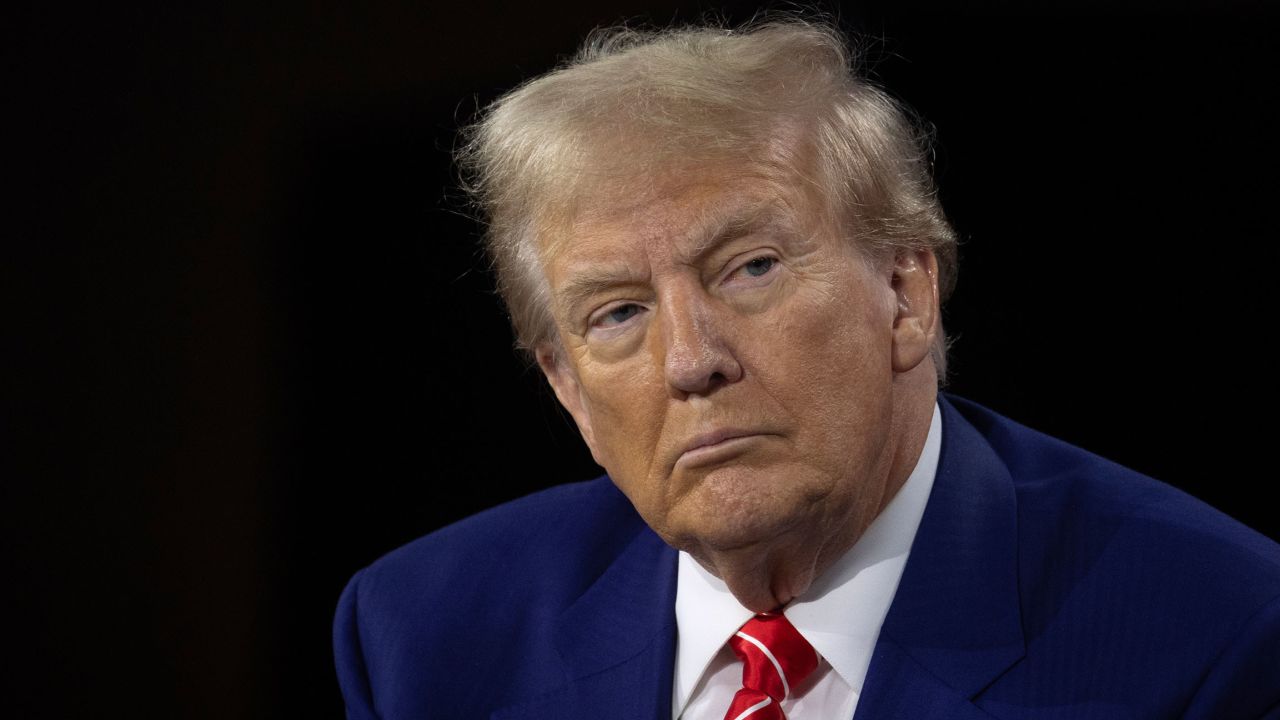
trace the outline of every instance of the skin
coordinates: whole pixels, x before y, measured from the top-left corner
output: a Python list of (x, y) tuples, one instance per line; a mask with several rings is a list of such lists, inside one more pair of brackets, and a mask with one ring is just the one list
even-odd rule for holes
[(560, 343), (536, 348), (537, 361), (594, 455), (644, 519), (668, 544), (688, 552), (723, 581), (744, 606), (758, 613), (776, 609), (799, 595), (858, 539), (906, 480), (924, 446), (937, 388), (929, 348), (939, 327), (936, 260), (930, 251), (904, 251), (872, 261), (849, 242), (819, 200), (798, 189), (807, 184), (768, 167), (706, 165), (649, 179), (648, 190), (623, 197), (598, 192), (542, 252)]

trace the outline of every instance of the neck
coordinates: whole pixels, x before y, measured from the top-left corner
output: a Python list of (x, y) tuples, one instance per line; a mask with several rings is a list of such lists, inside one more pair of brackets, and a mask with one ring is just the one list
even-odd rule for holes
[(707, 570), (723, 580), (738, 601), (745, 607), (757, 613), (771, 611), (784, 606), (803, 593), (859, 540), (866, 530), (898, 493), (916, 466), (927, 440), (937, 394), (936, 382), (903, 384), (890, 426), (889, 443), (880, 471), (873, 474), (868, 487), (855, 489), (853, 506), (827, 507), (788, 532), (765, 543), (722, 551), (699, 548), (689, 549), (690, 554)]

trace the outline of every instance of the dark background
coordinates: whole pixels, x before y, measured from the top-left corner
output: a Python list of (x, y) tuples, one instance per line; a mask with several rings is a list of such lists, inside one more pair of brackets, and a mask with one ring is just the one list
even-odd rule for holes
[[(0, 31), (4, 73), (4, 348), (0, 497), (4, 554), (4, 717), (340, 717), (331, 665), (328, 628), (339, 591), (353, 571), (409, 539), (499, 501), (598, 472), (533, 372), (516, 357), (449, 163), (456, 129), (478, 106), (568, 54), (591, 27), (624, 19), (685, 22), (718, 5), (668, 2), (515, 3), (406, 2), (261, 4), (11, 7)], [(872, 74), (936, 125), (942, 199), (964, 240), (960, 284), (946, 318), (954, 336), (952, 391), (1183, 488), (1274, 538), (1280, 529), (1269, 491), (1276, 397), (1271, 343), (1276, 261), (1274, 80), (1276, 21), (1256, 3), (935, 3), (901, 0), (833, 5), (844, 28), (860, 33)], [(749, 5), (729, 4), (730, 19), (749, 17)]]

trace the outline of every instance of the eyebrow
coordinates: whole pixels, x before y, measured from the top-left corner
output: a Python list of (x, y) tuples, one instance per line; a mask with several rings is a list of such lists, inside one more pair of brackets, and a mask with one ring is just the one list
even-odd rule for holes
[(555, 293), (559, 305), (566, 311), (572, 311), (582, 302), (597, 294), (616, 287), (634, 284), (638, 284), (643, 281), (635, 275), (630, 268), (623, 266), (604, 266), (596, 265), (575, 275), (563, 288)]
[(702, 230), (694, 234), (702, 239), (690, 248), (681, 263), (692, 266), (701, 265), (710, 256), (725, 246), (739, 239), (768, 230), (773, 230), (778, 235), (794, 235), (794, 230), (786, 230), (788, 220), (792, 220), (795, 228), (794, 217), (791, 209), (779, 198), (775, 197), (742, 204), (726, 213), (712, 213)]
[[(683, 264), (695, 265), (726, 244), (765, 228), (778, 225), (781, 218), (786, 216), (786, 210), (776, 201), (757, 202), (728, 213), (713, 213), (703, 224), (705, 228), (692, 234), (704, 238), (689, 250)], [(580, 303), (594, 295), (613, 288), (645, 282), (631, 268), (621, 264), (613, 265), (596, 264), (574, 273), (574, 277), (555, 293), (559, 305), (566, 311), (574, 310)]]

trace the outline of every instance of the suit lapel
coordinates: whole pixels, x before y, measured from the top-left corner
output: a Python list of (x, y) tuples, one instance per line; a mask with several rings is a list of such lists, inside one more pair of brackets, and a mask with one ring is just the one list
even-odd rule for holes
[(643, 718), (647, 720), (670, 717), (675, 640), (676, 553), (645, 526), (600, 578), (557, 620), (557, 648), (565, 664), (568, 685), (493, 714), (495, 720), (506, 718), (528, 720), (535, 718)]
[[(880, 633), (855, 718), (977, 719), (989, 717), (970, 701), (1024, 654), (1016, 578), (1016, 502), (1009, 472), (982, 436), (944, 397), (939, 398), (945, 429), (937, 476), (899, 587)], [(553, 718), (669, 718), (675, 641), (676, 552), (643, 527), (615, 562), (558, 620), (558, 649), (566, 667), (567, 685), (493, 714), (494, 720)]]
[[(891, 639), (882, 637), (876, 647), (869, 674), (858, 703), (855, 718), (872, 718), (876, 720), (921, 720), (934, 719), (961, 720), (991, 720), (991, 716), (974, 705), (966, 694), (947, 684), (922, 665), (906, 650)], [(873, 673), (879, 677), (872, 681)]]
[(894, 599), (881, 630), (856, 713), (857, 718), (950, 718), (985, 716), (969, 702), (1025, 653), (1017, 584), (1017, 531), (1016, 500), (1009, 472), (979, 432), (942, 396), (943, 442), (935, 483)]

